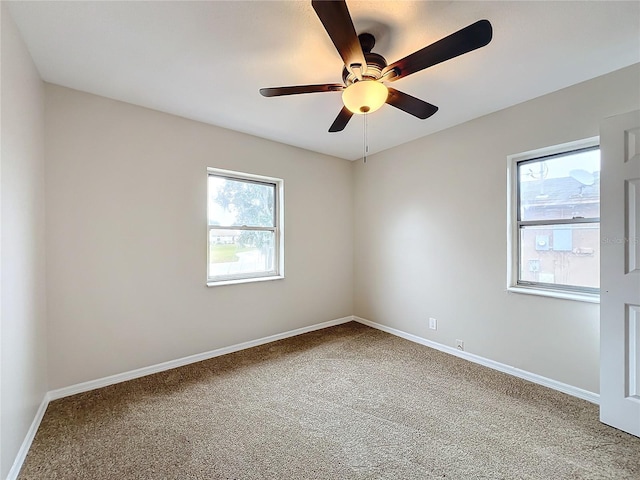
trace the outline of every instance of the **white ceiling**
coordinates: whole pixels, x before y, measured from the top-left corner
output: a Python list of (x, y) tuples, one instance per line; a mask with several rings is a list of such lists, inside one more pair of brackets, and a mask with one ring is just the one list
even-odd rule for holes
[[(363, 121), (356, 115), (342, 133), (326, 132), (342, 106), (340, 92), (266, 98), (257, 93), (260, 87), (341, 82), (342, 63), (309, 1), (222, 1), (118, 2), (114, 1), (42, 2), (10, 2), (9, 9), (45, 81), (351, 160), (362, 156)], [(374, 52), (382, 54), (391, 63), (484, 17), (493, 24), (494, 38), (488, 46), (397, 81), (393, 87), (438, 106), (440, 110), (428, 120), (419, 120), (388, 105), (369, 116), (369, 149), (371, 154), (640, 61), (640, 2), (458, 1), (347, 1), (357, 32), (372, 32), (378, 40)]]

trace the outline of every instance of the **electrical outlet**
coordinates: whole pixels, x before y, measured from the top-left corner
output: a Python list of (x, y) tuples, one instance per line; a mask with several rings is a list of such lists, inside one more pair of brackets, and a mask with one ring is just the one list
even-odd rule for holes
[(464, 351), (464, 341), (457, 339), (456, 342), (456, 348), (461, 351)]
[(430, 317), (429, 320), (429, 329), (436, 330), (437, 330), (437, 319), (432, 317)]

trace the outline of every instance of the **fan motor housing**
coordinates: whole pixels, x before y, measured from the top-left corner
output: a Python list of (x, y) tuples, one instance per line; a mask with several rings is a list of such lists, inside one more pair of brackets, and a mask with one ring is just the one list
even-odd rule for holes
[[(377, 80), (381, 77), (382, 71), (387, 65), (386, 59), (382, 56), (371, 51), (375, 44), (375, 37), (369, 33), (363, 33), (358, 36), (367, 65), (365, 69), (363, 69), (362, 74), (363, 78)], [(342, 74), (342, 79), (346, 87), (358, 80), (356, 76), (348, 70), (345, 65)]]
[[(363, 54), (367, 63), (367, 67), (362, 74), (364, 78), (378, 80), (382, 74), (382, 70), (388, 65), (384, 57), (378, 54), (371, 52)], [(346, 86), (348, 86), (357, 81), (357, 77), (353, 73), (349, 72), (345, 66), (342, 73), (342, 79)]]

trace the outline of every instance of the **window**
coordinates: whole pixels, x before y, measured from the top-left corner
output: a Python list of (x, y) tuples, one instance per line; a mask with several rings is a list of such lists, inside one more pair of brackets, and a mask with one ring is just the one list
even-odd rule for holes
[(597, 302), (599, 297), (600, 255), (600, 152), (597, 137), (587, 140), (565, 144), (508, 157), (510, 201), (509, 236), (509, 290), (565, 298)]
[(207, 285), (214, 285), (283, 278), (283, 236), (282, 227), (283, 181), (279, 179), (217, 169), (208, 168), (208, 238)]

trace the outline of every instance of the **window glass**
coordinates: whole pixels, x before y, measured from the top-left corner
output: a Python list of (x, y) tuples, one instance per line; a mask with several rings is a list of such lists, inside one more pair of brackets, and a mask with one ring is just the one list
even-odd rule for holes
[(509, 157), (513, 169), (511, 190), (515, 192), (512, 207), (511, 231), (513, 235), (511, 256), (510, 287), (590, 295), (599, 294), (600, 261), (600, 152), (595, 139), (552, 147)]
[(274, 271), (275, 241), (275, 233), (270, 231), (247, 231), (231, 229), (227, 230), (209, 230), (209, 276), (213, 277), (255, 273), (265, 273)]
[(578, 224), (574, 225), (538, 226), (521, 227), (520, 232), (520, 267), (518, 281), (563, 286), (569, 286), (593, 288), (599, 288), (600, 262), (599, 233), (599, 224)]
[(520, 220), (570, 219), (575, 217), (592, 218), (600, 218), (600, 157), (598, 149), (585, 150), (549, 158), (518, 163)]
[(209, 174), (209, 225), (230, 226), (252, 226), (273, 227), (275, 223), (275, 185), (234, 179)]
[(209, 285), (241, 280), (262, 279), (267, 277), (282, 278), (282, 241), (280, 199), (282, 180), (239, 173), (209, 169), (208, 178), (208, 228), (207, 277)]

